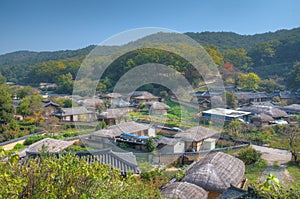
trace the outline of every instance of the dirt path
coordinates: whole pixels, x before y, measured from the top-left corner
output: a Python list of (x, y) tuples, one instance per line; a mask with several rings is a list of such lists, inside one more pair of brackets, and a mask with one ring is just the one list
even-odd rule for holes
[(288, 170), (287, 169), (285, 164), (289, 162), (291, 159), (291, 154), (289, 151), (285, 150), (271, 148), (254, 145), (251, 146), (256, 150), (261, 152), (262, 154), (262, 158), (266, 160), (268, 165), (266, 169), (262, 174), (261, 180), (264, 180), (266, 175), (270, 174), (271, 173), (277, 176), (280, 182), (285, 184), (289, 184), (293, 181), (293, 177), (291, 176), (290, 175)]
[(287, 163), (291, 160), (291, 154), (289, 151), (285, 150), (277, 149), (266, 147), (254, 145), (251, 146), (256, 150), (261, 152), (262, 154), (262, 158), (266, 160), (269, 166), (275, 165), (273, 164), (276, 163), (279, 165)]

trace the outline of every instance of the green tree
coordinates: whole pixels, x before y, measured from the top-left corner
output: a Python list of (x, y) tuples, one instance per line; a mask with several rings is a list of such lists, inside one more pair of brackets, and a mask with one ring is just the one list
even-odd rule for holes
[(273, 56), (274, 58), (276, 53), (276, 49), (280, 44), (281, 43), (277, 40), (271, 40), (271, 41), (256, 43), (253, 47), (249, 52), (249, 54), (253, 60), (255, 66), (259, 66), (271, 64)]
[(154, 144), (153, 138), (150, 137), (147, 141), (146, 143), (147, 151), (149, 152), (153, 152), (155, 149), (156, 148)]
[(0, 84), (2, 84), (6, 83), (6, 79), (0, 72)]
[(25, 119), (37, 125), (44, 119), (43, 114), (42, 114), (44, 109), (43, 108), (42, 100), (41, 96), (37, 95), (32, 95), (24, 98), (19, 104), (17, 108), (17, 112), (22, 115), (27, 117)]
[(248, 71), (252, 65), (252, 62), (251, 57), (248, 56), (246, 50), (242, 48), (237, 48), (239, 49), (232, 49), (224, 51), (223, 56), (224, 62), (230, 62), (234, 67), (239, 69), (243, 71)]
[(226, 102), (227, 106), (234, 108), (238, 107), (237, 106), (237, 99), (235, 95), (234, 96), (234, 92), (226, 92), (228, 91), (225, 92), (226, 98)]
[(59, 104), (60, 107), (65, 108), (71, 108), (72, 106), (72, 101), (73, 103), (72, 99), (60, 97), (53, 99), (55, 103)]
[(13, 103), (11, 97), (11, 93), (9, 89), (9, 87), (4, 84), (3, 84), (1, 85), (0, 86), (0, 121), (0, 125), (8, 123), (13, 120), (14, 112)]
[(238, 77), (238, 85), (241, 89), (250, 90), (256, 90), (260, 87), (258, 85), (261, 81), (261, 80), (257, 74), (253, 73), (249, 73), (247, 74), (240, 74)]
[(298, 62), (294, 64), (290, 74), (288, 78), (287, 84), (289, 88), (296, 88), (296, 89), (300, 88), (300, 62)]
[(226, 128), (226, 129), (229, 134), (230, 135), (231, 135), (235, 137), (239, 136), (241, 133), (243, 129), (242, 123), (238, 120), (234, 120), (230, 122)]
[(261, 157), (262, 153), (258, 151), (257, 151), (251, 147), (247, 148), (246, 148), (242, 150), (238, 153), (238, 158), (240, 159), (247, 165), (253, 164), (259, 161)]
[(277, 90), (281, 90), (284, 89), (284, 86), (277, 83), (276, 82), (275, 80), (271, 79), (267, 80), (262, 80), (259, 84), (259, 86), (258, 84), (260, 90), (263, 91), (267, 91), (265, 92), (271, 93)]
[(102, 121), (100, 121), (97, 125), (95, 130), (97, 131), (102, 129), (106, 128), (106, 124), (103, 119)]
[(58, 93), (71, 94), (73, 90), (73, 78), (71, 73), (69, 73), (65, 75), (64, 74), (59, 76), (57, 80), (57, 86), (58, 84), (57, 91)]
[(22, 99), (27, 96), (31, 95), (34, 91), (34, 89), (30, 86), (25, 86), (27, 87), (18, 88), (16, 92), (18, 98)]

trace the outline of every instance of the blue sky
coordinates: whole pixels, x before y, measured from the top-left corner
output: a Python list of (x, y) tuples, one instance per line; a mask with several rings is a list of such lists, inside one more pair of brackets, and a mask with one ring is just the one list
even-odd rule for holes
[(158, 27), (171, 29), (182, 32), (225, 31), (230, 31), (242, 34), (252, 34), (291, 28), (300, 27), (300, 0), (294, 0), (192, 0), (188, 1), (170, 0), (119, 0), (12, 0), (0, 0), (0, 54), (6, 53), (18, 50), (47, 51), (70, 49), (78, 49), (93, 44), (97, 44), (111, 36), (130, 29), (146, 27)]

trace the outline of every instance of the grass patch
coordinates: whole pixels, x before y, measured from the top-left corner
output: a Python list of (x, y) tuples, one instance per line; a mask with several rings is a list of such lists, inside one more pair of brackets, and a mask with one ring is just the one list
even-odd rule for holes
[(299, 166), (292, 162), (290, 162), (289, 164), (288, 162), (287, 169), (289, 172), (291, 177), (292, 176), (294, 180), (293, 181), (293, 182), (289, 185), (298, 189), (300, 189), (300, 166)]
[(246, 165), (246, 169), (245, 174), (246, 177), (249, 181), (249, 183), (253, 183), (257, 181), (261, 176), (263, 171), (265, 171), (267, 164), (266, 160), (262, 159), (261, 160), (251, 165)]

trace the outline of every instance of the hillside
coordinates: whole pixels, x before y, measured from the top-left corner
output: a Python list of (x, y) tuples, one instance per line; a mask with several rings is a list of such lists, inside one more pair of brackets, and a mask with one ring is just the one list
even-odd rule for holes
[[(289, 78), (292, 67), (295, 63), (300, 60), (300, 28), (288, 30), (277, 30), (279, 31), (252, 35), (241, 35), (231, 32), (210, 32), (194, 33), (190, 32), (184, 33), (197, 41), (203, 46), (207, 46), (212, 49), (209, 53), (216, 53), (212, 56), (219, 56), (221, 65), (227, 61), (231, 62), (235, 68), (243, 72), (247, 72), (251, 71), (256, 73), (262, 78), (273, 78), (280, 77), (286, 80)], [(13, 81), (22, 84), (35, 84), (44, 81), (52, 82), (56, 80), (58, 75), (70, 73), (75, 77), (77, 71), (83, 59), (96, 46), (88, 46), (88, 47), (76, 50), (72, 50), (48, 52), (39, 52), (21, 51), (0, 55), (0, 72), (6, 77), (8, 81)], [(131, 53), (124, 55), (120, 62), (113, 63), (113, 67), (126, 67), (128, 59), (133, 60), (135, 66), (142, 63), (140, 57), (143, 57), (142, 61), (146, 63), (154, 61), (149, 55), (157, 54), (156, 63), (162, 62), (168, 64), (176, 63), (177, 60), (184, 65), (179, 67), (187, 67), (179, 57), (172, 57), (171, 63), (166, 62), (167, 55), (160, 51), (154, 50), (150, 53), (149, 50), (142, 50), (137, 53)], [(40, 73), (34, 72), (47, 67), (49, 72), (43, 77), (38, 77)], [(99, 49), (106, 52), (108, 52), (116, 47), (104, 47)], [(58, 68), (53, 76), (51, 68)], [(139, 61), (136, 61), (133, 55), (139, 55)]]

